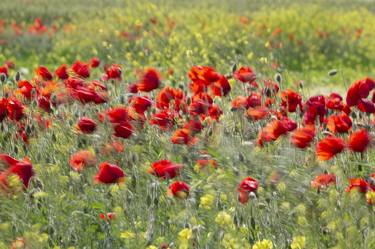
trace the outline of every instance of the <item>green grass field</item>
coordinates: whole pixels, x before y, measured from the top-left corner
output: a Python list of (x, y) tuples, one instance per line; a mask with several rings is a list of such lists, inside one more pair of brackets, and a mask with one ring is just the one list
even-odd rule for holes
[(186, 249), (190, 248), (263, 249), (324, 249), (375, 249), (375, 80), (375, 2), (371, 0), (284, 0), (226, 0), (138, 0), (1, 0), (0, 8), (0, 249), (12, 248), (109, 248)]

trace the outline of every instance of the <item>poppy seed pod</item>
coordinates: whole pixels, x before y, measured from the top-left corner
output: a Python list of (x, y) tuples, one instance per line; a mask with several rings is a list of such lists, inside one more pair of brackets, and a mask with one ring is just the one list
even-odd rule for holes
[(1, 73), (0, 76), (0, 82), (2, 83), (6, 82), (7, 78), (5, 74), (3, 73)]

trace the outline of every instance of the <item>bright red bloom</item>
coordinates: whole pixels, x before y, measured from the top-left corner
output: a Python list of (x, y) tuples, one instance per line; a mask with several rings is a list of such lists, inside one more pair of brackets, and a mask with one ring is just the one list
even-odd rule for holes
[(72, 169), (79, 172), (83, 170), (84, 168), (88, 167), (95, 166), (96, 162), (97, 162), (95, 154), (92, 152), (87, 150), (83, 150), (73, 154), (70, 158), (69, 163)]
[(293, 120), (289, 118), (285, 117), (284, 117), (279, 121), (281, 121), (285, 128), (287, 132), (290, 132), (296, 129), (297, 127), (297, 123)]
[(22, 161), (15, 159), (6, 154), (0, 154), (0, 162), (4, 164), (8, 167), (5, 171), (2, 172), (0, 178), (2, 179), (2, 183), (0, 183), (4, 186), (7, 186), (7, 179), (6, 181), (7, 176), (12, 175), (17, 175), (23, 183), (24, 188), (28, 188), (30, 180), (33, 175), (34, 175), (34, 171), (32, 165), (28, 160)]
[(89, 134), (93, 133), (96, 129), (97, 125), (95, 121), (89, 118), (85, 117), (84, 117), (79, 120), (77, 125), (77, 129), (83, 133), (88, 134)]
[(3, 97), (0, 101), (0, 122), (1, 122), (6, 118), (7, 114), (8, 99), (4, 98)]
[(350, 117), (344, 113), (343, 114), (337, 115), (331, 115), (327, 120), (327, 128), (333, 133), (344, 133), (349, 131), (350, 128), (351, 130), (352, 125), (352, 121)]
[(38, 107), (39, 107), (45, 111), (50, 113), (51, 109), (50, 97), (40, 95), (37, 97)]
[(30, 100), (32, 96), (31, 96), (33, 88), (34, 88), (32, 84), (29, 81), (25, 80), (20, 80), (18, 83), (18, 92), (22, 94), (26, 99)]
[(318, 192), (321, 188), (326, 187), (332, 184), (336, 184), (336, 178), (335, 174), (321, 174), (317, 176), (316, 177), (311, 183), (311, 187), (314, 188), (318, 189)]
[(199, 165), (199, 168), (202, 169), (208, 166), (209, 166), (216, 169), (218, 167), (217, 162), (215, 159), (198, 159), (196, 162), (197, 165)]
[(291, 142), (297, 147), (303, 149), (309, 146), (313, 140), (315, 136), (315, 127), (311, 125), (306, 127), (300, 128), (293, 132), (291, 136)]
[(164, 179), (170, 179), (174, 178), (179, 174), (183, 167), (181, 164), (175, 164), (170, 161), (170, 160), (162, 160), (152, 163), (151, 168), (148, 169), (148, 173)]
[(175, 110), (178, 111), (182, 108), (185, 103), (184, 102), (184, 98), (185, 98), (184, 94), (182, 90), (170, 87), (166, 86), (168, 87), (163, 88), (158, 94), (156, 98), (156, 104), (157, 108), (162, 109), (169, 109), (172, 102), (174, 103)]
[(7, 105), (7, 111), (8, 117), (11, 121), (12, 120), (18, 121), (24, 117), (24, 110), (25, 108), (19, 100), (15, 98), (11, 98), (13, 99), (9, 99)]
[(191, 134), (198, 133), (204, 128), (202, 123), (199, 119), (197, 120), (196, 120), (193, 119), (188, 122), (184, 124), (183, 128), (187, 129), (191, 132), (193, 133)]
[(103, 214), (105, 213), (100, 213), (99, 218), (105, 221), (109, 221), (113, 220), (116, 216), (116, 214), (114, 213), (109, 213)]
[(232, 105), (232, 110), (236, 110), (241, 108), (244, 109), (248, 109), (250, 107), (248, 103), (248, 97), (242, 96), (237, 96), (234, 100), (233, 98)]
[(43, 66), (39, 66), (36, 70), (36, 74), (42, 78), (44, 80), (52, 80), (53, 77), (49, 70), (48, 71), (47, 67)]
[(113, 124), (121, 123), (127, 121), (129, 116), (128, 113), (128, 109), (125, 107), (119, 106), (121, 107), (115, 107), (107, 111), (107, 115), (109, 119), (109, 121)]
[(254, 193), (257, 191), (259, 184), (257, 180), (251, 177), (247, 177), (241, 181), (237, 189), (237, 190), (239, 193), (239, 201), (243, 204), (247, 203), (248, 202), (250, 193)]
[(305, 110), (304, 123), (307, 124), (315, 124), (316, 117), (320, 117), (319, 118), (320, 123), (323, 123), (324, 119), (324, 117), (326, 114), (325, 101), (325, 97), (321, 95), (317, 95), (319, 96), (314, 96), (309, 99), (306, 103), (305, 106)]
[(223, 112), (219, 106), (214, 104), (215, 105), (211, 105), (208, 111), (208, 115), (209, 115), (211, 119), (218, 121), (220, 117), (223, 113)]
[(368, 182), (361, 178), (353, 178), (349, 180), (349, 185), (345, 190), (346, 192), (350, 192), (354, 189), (358, 189), (357, 190), (362, 193), (366, 193), (370, 188), (370, 186)]
[(323, 160), (324, 161), (329, 160), (335, 156), (337, 154), (343, 151), (345, 147), (345, 144), (343, 139), (337, 137), (331, 136), (325, 138), (318, 142), (317, 146), (316, 147), (316, 154), (319, 160)]
[(221, 75), (215, 71), (212, 67), (206, 66), (193, 66), (189, 72), (188, 75), (190, 79), (194, 82), (202, 83), (203, 85), (207, 86), (214, 82), (219, 80), (221, 77)]
[(215, 96), (225, 96), (230, 92), (231, 88), (231, 87), (228, 81), (225, 77), (226, 76), (221, 76), (219, 80), (212, 83), (210, 86), (212, 93)]
[(177, 129), (174, 133), (171, 139), (172, 143), (176, 144), (180, 144), (191, 145), (196, 143), (197, 139), (194, 137), (192, 135), (191, 131), (187, 129), (183, 128), (179, 129)]
[(68, 72), (67, 69), (67, 65), (64, 64), (62, 65), (55, 70), (55, 74), (59, 79), (64, 80), (68, 78), (69, 78)]
[(85, 87), (77, 87), (79, 88), (71, 89), (70, 90), (71, 96), (76, 99), (83, 103), (83, 104), (92, 102), (93, 103), (98, 104), (102, 104), (107, 102), (106, 94), (103, 92), (98, 92), (91, 88)]
[(0, 74), (4, 74), (7, 78), (8, 76), (8, 68), (5, 66), (0, 66)]
[(100, 64), (100, 59), (96, 57), (92, 57), (94, 58), (91, 58), (90, 62), (90, 66), (93, 68), (97, 68)]
[(269, 115), (269, 109), (267, 107), (257, 106), (259, 107), (252, 108), (250, 107), (246, 112), (248, 116), (249, 117), (253, 120), (255, 121), (264, 119), (265, 118)]
[(176, 181), (169, 186), (169, 191), (168, 191), (172, 196), (177, 198), (184, 199), (189, 195), (190, 187), (184, 182), (180, 181)]
[(133, 133), (133, 128), (129, 122), (125, 121), (114, 125), (114, 136), (119, 137), (126, 139), (130, 137)]
[(372, 79), (367, 77), (367, 78), (360, 80), (355, 81), (350, 87), (348, 90), (346, 100), (348, 106), (353, 106), (357, 105), (360, 100), (364, 98), (367, 98), (371, 90), (375, 88), (375, 81)]
[(157, 89), (160, 85), (161, 83), (160, 78), (160, 74), (156, 69), (152, 68), (147, 68), (141, 78), (141, 80), (137, 83), (137, 87), (138, 91), (145, 92), (150, 92), (155, 89)]
[(77, 60), (72, 66), (72, 69), (74, 73), (83, 78), (87, 78), (90, 77), (90, 70), (89, 65), (83, 62)]
[(238, 80), (244, 83), (248, 82), (249, 83), (254, 82), (256, 79), (256, 75), (252, 68), (248, 67), (242, 67), (235, 72), (234, 71), (233, 77)]
[(169, 110), (166, 110), (159, 112), (152, 115), (149, 122), (150, 122), (151, 125), (157, 125), (162, 130), (168, 130), (172, 128), (175, 122), (174, 117), (175, 119), (175, 114), (169, 111)]
[(287, 128), (283, 122), (279, 120), (274, 120), (269, 123), (259, 132), (258, 139), (258, 143), (261, 147), (263, 144), (263, 142), (268, 142), (277, 140), (281, 135), (283, 135), (287, 134), (288, 131)]
[(104, 162), (100, 164), (98, 173), (95, 176), (95, 182), (99, 183), (108, 184), (116, 183), (120, 183), (124, 182), (125, 178), (125, 175), (122, 169), (118, 166), (114, 164), (111, 164), (107, 162)]
[(363, 98), (358, 101), (357, 106), (360, 111), (366, 113), (375, 113), (375, 103), (370, 100)]
[(111, 66), (106, 68), (105, 71), (108, 79), (121, 80), (121, 72), (122, 74), (121, 66), (116, 64), (112, 64)]
[(366, 129), (361, 129), (361, 130), (354, 132), (349, 136), (348, 146), (350, 150), (354, 152), (358, 152), (363, 153), (367, 148), (370, 144), (371, 140), (371, 136), (370, 135)]
[(135, 109), (136, 112), (140, 114), (144, 114), (145, 111), (152, 105), (152, 101), (149, 97), (145, 96), (133, 96), (133, 97), (129, 99), (130, 106)]
[(342, 102), (343, 99), (340, 94), (336, 93), (333, 93), (329, 95), (326, 100), (326, 105), (327, 109), (336, 110), (343, 110), (344, 106)]
[(281, 93), (281, 106), (283, 106), (289, 112), (296, 112), (298, 106), (302, 111), (302, 99), (301, 95), (296, 92), (289, 89), (282, 92)]

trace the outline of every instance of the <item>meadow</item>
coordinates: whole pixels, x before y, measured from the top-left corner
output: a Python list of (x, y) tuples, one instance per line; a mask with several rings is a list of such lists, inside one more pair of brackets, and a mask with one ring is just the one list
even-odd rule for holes
[(187, 249), (191, 248), (262, 249), (342, 249), (375, 249), (375, 2), (371, 0), (310, 0), (304, 1), (204, 0), (139, 0), (1, 0), (0, 8), (0, 249), (13, 248), (108, 248)]

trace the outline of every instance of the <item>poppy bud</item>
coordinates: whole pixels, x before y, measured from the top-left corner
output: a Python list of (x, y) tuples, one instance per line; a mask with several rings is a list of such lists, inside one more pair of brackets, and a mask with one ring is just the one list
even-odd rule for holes
[(232, 66), (232, 67), (231, 71), (232, 69), (232, 73), (234, 73), (237, 69), (237, 65), (235, 62)]
[(331, 77), (337, 74), (337, 70), (335, 69), (333, 69), (328, 72), (328, 76), (332, 76)]
[(19, 81), (21, 76), (19, 72), (17, 71), (14, 77), (15, 82), (18, 82)]
[(0, 79), (1, 83), (4, 83), (5, 82), (7, 78), (5, 74), (3, 73), (0, 74)]
[(282, 77), (281, 74), (277, 73), (275, 76), (275, 81), (277, 81), (280, 85), (282, 81)]

